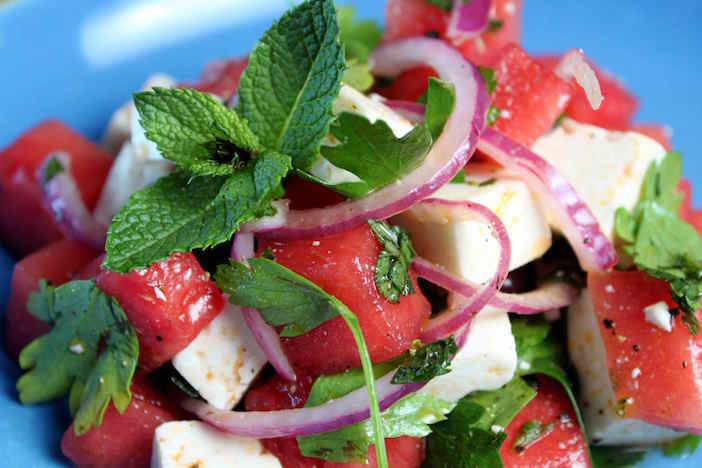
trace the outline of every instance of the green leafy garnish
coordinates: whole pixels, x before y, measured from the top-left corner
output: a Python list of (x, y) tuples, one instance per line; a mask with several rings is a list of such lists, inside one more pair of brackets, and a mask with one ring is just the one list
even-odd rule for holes
[(482, 77), (485, 82), (487, 89), (489, 95), (492, 95), (496, 89), (497, 83), (495, 76), (495, 70), (489, 67), (479, 66), (478, 69)]
[(646, 450), (639, 448), (612, 446), (591, 446), (590, 449), (592, 464), (593, 468), (634, 468), (642, 461), (646, 454)]
[(321, 151), (322, 155), (333, 164), (354, 174), (361, 179), (356, 185), (361, 185), (356, 194), (364, 195), (369, 192), (387, 185), (403, 177), (421, 164), (430, 149), (432, 141), (430, 133), (425, 126), (419, 125), (403, 137), (397, 138), (384, 120), (378, 120), (372, 123), (366, 118), (358, 114), (346, 112), (342, 112), (331, 126), (331, 134), (340, 143), (334, 146), (322, 146)]
[(677, 215), (682, 197), (676, 188), (681, 175), (681, 157), (679, 153), (672, 152), (667, 154), (660, 164), (653, 162), (646, 173), (639, 202), (632, 212), (620, 207), (615, 214), (615, 231), (621, 242), (621, 250), (632, 259), (637, 268), (654, 277), (668, 282), (672, 296), (682, 312), (682, 320), (692, 334), (696, 335), (699, 331), (699, 323), (696, 316), (702, 296), (702, 240), (696, 230)]
[(523, 424), (519, 430), (519, 432), (513, 446), (515, 450), (519, 452), (523, 451), (531, 445), (552, 431), (555, 427), (555, 423), (551, 422), (547, 424), (537, 420), (530, 420)]
[(434, 5), (442, 9), (443, 10), (448, 12), (452, 10), (453, 6), (453, 1), (451, 0), (424, 0), (427, 2), (426, 3)]
[(451, 361), (457, 352), (457, 347), (453, 337), (435, 341), (426, 345), (414, 345), (410, 348), (408, 360), (400, 366), (395, 373), (392, 380), (392, 384), (400, 384), (426, 382), (435, 377), (446, 374), (451, 370)]
[(239, 306), (256, 308), (270, 325), (284, 327), (281, 336), (298, 336), (337, 316), (341, 316), (351, 331), (359, 352), (370, 403), (371, 421), (379, 466), (387, 467), (387, 455), (385, 450), (383, 426), (375, 386), (375, 379), (371, 360), (357, 317), (347, 306), (312, 282), (268, 258), (260, 257), (248, 260), (248, 267), (241, 263), (232, 261), (229, 265), (220, 265), (215, 275), (215, 280), (219, 288), (230, 296), (229, 301)]
[(346, 62), (347, 67), (343, 75), (343, 82), (348, 85), (360, 91), (366, 91), (372, 87), (374, 82), (374, 78), (371, 72), (370, 66), (367, 62), (363, 62), (356, 59), (347, 59)]
[(48, 401), (68, 394), (71, 411), (74, 416), (74, 429), (76, 434), (80, 435), (101, 424), (104, 413), (111, 400), (120, 413), (125, 411), (131, 400), (130, 384), (134, 374), (138, 357), (138, 343), (135, 331), (117, 302), (100, 291), (92, 280), (73, 281), (58, 287), (51, 287), (42, 279), (39, 292), (31, 293), (27, 308), (37, 318), (52, 325), (51, 331), (28, 344), (21, 352), (19, 358), (20, 367), (27, 372), (16, 382), (20, 400), (24, 405)]
[[(163, 157), (172, 161), (180, 168), (197, 175), (222, 175), (231, 174), (234, 170), (233, 162), (243, 157), (237, 149), (247, 152), (260, 151), (259, 142), (244, 120), (232, 111), (208, 94), (185, 88), (155, 89), (134, 94), (134, 102), (147, 138), (155, 143)], [(231, 143), (232, 153), (218, 158), (213, 158), (225, 142)]]
[(662, 445), (662, 449), (665, 456), (684, 456), (693, 454), (698, 447), (702, 438), (696, 435), (689, 434)]
[[(385, 438), (405, 436), (424, 437), (431, 432), (429, 425), (443, 420), (455, 405), (438, 399), (427, 393), (415, 393), (405, 397), (394, 404), (381, 415)], [(356, 424), (350, 425), (335, 431), (297, 438), (302, 455), (337, 462), (364, 462), (369, 447), (374, 441), (374, 431), (371, 421), (367, 420)], [(333, 399), (339, 398), (363, 386), (364, 378), (361, 369), (354, 369), (341, 374), (320, 377), (315, 381), (305, 406), (317, 406)], [(379, 377), (391, 371), (398, 363), (394, 360), (374, 366), (374, 376)]]
[(500, 117), (501, 114), (501, 110), (495, 106), (494, 105), (490, 105), (486, 117), (486, 124), (489, 126), (493, 126), (497, 121)]
[(454, 110), (456, 97), (455, 96), (455, 89), (453, 84), (440, 80), (434, 77), (430, 77), (428, 82), (425, 117), (425, 123), (431, 135), (434, 140), (438, 139), (442, 132), (448, 118)]
[(383, 248), (377, 260), (374, 278), (376, 287), (381, 294), (391, 302), (398, 303), (402, 296), (408, 296), (414, 292), (409, 272), (409, 268), (416, 253), (413, 247), (408, 233), (399, 226), (392, 226), (384, 221), (369, 220), (368, 222), (372, 231)]
[(443, 468), (447, 467), (464, 468), (482, 467), (489, 468), (503, 466), (499, 453), (499, 449), (506, 437), (503, 429), (529, 401), (535, 397), (536, 392), (520, 378), (515, 378), (500, 389), (473, 393), (461, 399), (446, 420), (432, 426), (432, 433), (426, 438), (426, 455), (423, 467), (434, 468)]
[(503, 27), (504, 23), (502, 20), (498, 19), (490, 19), (487, 28), (488, 33), (489, 32), (496, 32), (498, 31)]
[(133, 268), (147, 266), (151, 263), (165, 258), (173, 252), (210, 247), (229, 240), (241, 223), (262, 215), (270, 206), (270, 201), (281, 194), (281, 181), (290, 168), (290, 158), (270, 151), (261, 155), (249, 163), (245, 169), (239, 170), (228, 176), (210, 176), (194, 177), (180, 171), (160, 179), (152, 186), (133, 195), (114, 218), (109, 230), (106, 245), (107, 254), (104, 265), (111, 270), (125, 272)]
[(57, 175), (65, 170), (62, 164), (57, 157), (54, 156), (49, 159), (44, 166), (42, 183), (45, 184), (55, 177)]
[(366, 91), (373, 85), (374, 79), (367, 61), (370, 55), (380, 42), (382, 31), (376, 22), (370, 20), (354, 21), (355, 12), (354, 8), (349, 6), (338, 6), (337, 11), (337, 16), (340, 40), (345, 49), (346, 67), (341, 81), (361, 91)]
[(332, 104), (339, 92), (342, 75), (345, 69), (344, 50), (339, 41), (339, 29), (333, 0), (309, 0), (290, 10), (264, 34), (251, 54), (248, 66), (242, 75), (238, 88), (238, 110), (248, 121), (251, 129), (258, 137), (263, 146), (291, 156), (295, 169), (306, 169), (318, 156), (321, 143), (328, 133), (330, 124), (333, 119)]

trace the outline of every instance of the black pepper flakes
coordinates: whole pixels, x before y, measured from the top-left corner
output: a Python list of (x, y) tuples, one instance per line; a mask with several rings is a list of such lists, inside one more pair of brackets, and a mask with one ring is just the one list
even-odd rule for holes
[(683, 368), (687, 368), (687, 361), (683, 360), (682, 362), (682, 366)]
[(603, 323), (605, 327), (605, 328), (610, 329), (614, 328), (614, 323), (612, 320), (608, 319), (603, 319)]
[(639, 352), (640, 350), (640, 346), (638, 344), (634, 344), (633, 346), (633, 350), (636, 352)]

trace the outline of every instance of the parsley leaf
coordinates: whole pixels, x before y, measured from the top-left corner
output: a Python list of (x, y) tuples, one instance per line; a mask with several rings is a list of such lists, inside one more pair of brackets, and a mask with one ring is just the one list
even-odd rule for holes
[(615, 231), (621, 242), (621, 250), (631, 258), (638, 269), (646, 272), (652, 276), (668, 282), (672, 297), (682, 310), (682, 320), (693, 335), (699, 333), (699, 323), (696, 316), (702, 296), (702, 240), (696, 230), (677, 215), (682, 197), (676, 188), (681, 175), (681, 157), (679, 153), (668, 153), (660, 164), (653, 162), (646, 173), (639, 202), (632, 212), (620, 207), (615, 214)]
[(430, 133), (425, 126), (419, 125), (403, 137), (397, 138), (384, 120), (377, 120), (373, 123), (363, 116), (354, 113), (342, 112), (331, 126), (331, 134), (340, 144), (333, 146), (322, 146), (321, 151), (323, 156), (334, 165), (358, 176), (363, 181), (354, 185), (365, 185), (360, 193), (364, 194), (389, 184), (399, 179), (420, 165), (429, 151), (432, 141)]
[[(446, 415), (454, 408), (453, 404), (439, 400), (427, 393), (415, 393), (404, 397), (381, 414), (385, 437), (398, 437), (403, 436), (424, 437), (431, 432), (429, 425), (444, 420)], [(369, 446), (373, 443), (374, 431), (370, 420), (347, 426), (335, 431), (297, 438), (302, 455), (338, 462), (364, 462)], [(358, 368), (337, 375), (321, 376), (315, 381), (305, 406), (317, 406), (333, 399), (338, 398), (362, 386), (364, 382), (362, 371)], [(374, 376), (379, 377), (388, 373), (398, 364), (396, 360), (374, 365)]]
[(281, 336), (299, 336), (333, 317), (340, 316), (346, 323), (354, 338), (359, 352), (369, 399), (371, 418), (378, 462), (379, 467), (387, 467), (387, 455), (385, 450), (383, 426), (375, 388), (375, 379), (371, 359), (357, 317), (347, 306), (312, 282), (268, 258), (260, 257), (248, 260), (249, 267), (233, 261), (228, 265), (220, 265), (215, 275), (215, 280), (219, 288), (230, 295), (229, 301), (240, 306), (256, 308), (268, 323), (274, 326), (284, 326)]
[(427, 96), (427, 101), (425, 115), (425, 123), (431, 135), (434, 140), (438, 139), (442, 132), (448, 118), (454, 110), (455, 104), (455, 89), (453, 84), (438, 79), (434, 77), (430, 77), (428, 81)]
[(291, 156), (294, 168), (305, 169), (317, 158), (322, 140), (327, 136), (332, 118), (332, 104), (339, 92), (342, 75), (345, 69), (343, 48), (340, 44), (336, 13), (332, 0), (309, 0), (290, 10), (264, 34), (251, 54), (248, 65), (242, 75), (238, 88), (238, 109), (245, 118), (263, 146)]
[(457, 352), (457, 346), (452, 336), (448, 338), (439, 340), (423, 346), (414, 346), (410, 349), (407, 361), (400, 366), (395, 373), (392, 380), (392, 384), (398, 384), (426, 382), (437, 376), (447, 374), (451, 369), (451, 361)]
[(409, 272), (412, 261), (416, 254), (413, 247), (408, 233), (399, 226), (392, 226), (384, 221), (367, 220), (371, 229), (383, 248), (377, 260), (374, 279), (378, 291), (391, 302), (396, 303), (400, 301), (401, 296), (408, 296), (414, 292)]
[[(213, 159), (217, 153), (218, 141), (223, 140), (244, 151), (252, 152), (260, 149), (258, 140), (246, 123), (237, 113), (225, 106), (208, 94), (185, 88), (166, 89), (157, 87), (152, 90), (134, 94), (134, 102), (147, 138), (155, 143), (163, 157), (172, 161), (179, 167), (198, 175), (220, 175), (231, 174), (235, 168), (226, 160), (222, 163)], [(229, 158), (238, 159), (237, 152), (233, 151)]]
[(591, 446), (590, 449), (593, 468), (634, 468), (642, 461), (646, 454), (646, 450), (636, 448), (613, 446)]
[(519, 452), (523, 451), (531, 445), (552, 431), (556, 424), (553, 422), (545, 424), (537, 420), (530, 420), (523, 424), (520, 429), (517, 437), (514, 442), (514, 448)]
[(92, 280), (74, 281), (55, 288), (42, 281), (39, 292), (32, 293), (27, 306), (33, 315), (53, 326), (51, 331), (28, 344), (20, 354), (19, 361), (21, 368), (27, 371), (17, 382), (20, 401), (25, 404), (44, 402), (68, 394), (71, 411), (75, 416), (74, 427), (76, 434), (80, 435), (101, 424), (104, 413), (111, 400), (119, 412), (124, 412), (131, 401), (130, 385), (136, 366), (138, 355), (138, 342), (135, 331), (117, 302), (100, 291)]
[(489, 468), (503, 466), (499, 453), (499, 449), (506, 437), (504, 431), (493, 432), (493, 426), (504, 428), (529, 401), (534, 398), (536, 392), (520, 378), (515, 378), (500, 389), (473, 393), (461, 399), (446, 420), (432, 426), (432, 433), (426, 438), (426, 458), (423, 466), (429, 468), (441, 468), (448, 467), (463, 468), (484, 467)]
[(104, 265), (111, 270), (125, 272), (133, 268), (147, 266), (151, 263), (165, 258), (175, 251), (189, 251), (196, 248), (208, 248), (228, 240), (242, 223), (261, 215), (268, 209), (273, 198), (280, 195), (281, 181), (290, 168), (290, 158), (276, 153), (268, 152), (261, 155), (249, 163), (247, 167), (229, 176), (212, 176), (194, 177), (182, 172), (177, 172), (160, 179), (152, 186), (133, 195), (117, 214), (109, 228), (106, 246), (107, 254)]
[(662, 449), (665, 456), (684, 456), (693, 454), (697, 449), (702, 438), (697, 435), (688, 434), (687, 435), (667, 443), (663, 444)]
[(361, 21), (354, 21), (355, 9), (349, 6), (339, 6), (337, 10), (340, 43), (345, 47), (346, 69), (342, 78), (343, 82), (361, 91), (365, 91), (371, 88), (374, 82), (368, 61), (370, 55), (380, 42), (382, 31), (374, 21), (367, 20)]

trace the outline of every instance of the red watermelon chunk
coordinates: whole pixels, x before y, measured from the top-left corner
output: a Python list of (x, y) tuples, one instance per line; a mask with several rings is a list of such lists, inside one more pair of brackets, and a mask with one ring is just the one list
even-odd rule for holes
[(11, 282), (11, 289), (7, 307), (6, 344), (8, 351), (13, 358), (17, 357), (22, 348), (34, 339), (50, 331), (49, 325), (30, 314), (26, 306), (28, 298), (31, 292), (38, 290), (39, 280), (45, 279), (55, 285), (59, 285), (69, 281), (95, 256), (96, 252), (78, 241), (68, 240), (59, 240), (26, 257), (15, 265)]
[(57, 120), (48, 120), (22, 134), (15, 142), (0, 152), (0, 242), (19, 256), (24, 256), (51, 242), (64, 237), (61, 233), (51, 213), (44, 209), (41, 202), (41, 190), (36, 178), (36, 172), (49, 154), (55, 151), (65, 151), (70, 159), (70, 171), (75, 179), (82, 198), (87, 208), (92, 209), (97, 201), (112, 161), (110, 155)]
[(192, 253), (175, 253), (165, 260), (156, 263), (145, 269), (136, 270), (126, 274), (104, 270), (97, 275), (97, 284), (105, 293), (116, 298), (137, 332), (140, 347), (139, 364), (147, 370), (153, 370), (166, 362), (183, 349), (197, 336), (199, 332), (217, 316), (224, 306), (224, 298), (206, 271), (200, 265)]
[(615, 271), (588, 275), (588, 286), (606, 350), (607, 366), (617, 402), (626, 402), (621, 408), (627, 418), (639, 419), (654, 424), (702, 434), (702, 381), (699, 377), (702, 367), (702, 335), (692, 336), (684, 325), (679, 315), (674, 318), (672, 332), (667, 332), (646, 320), (644, 310), (648, 306), (664, 300), (672, 310), (675, 305), (670, 296), (669, 287), (665, 282), (652, 278), (643, 272), (631, 271)]
[(385, 32), (382, 41), (392, 41), (412, 37), (430, 35), (436, 37), (443, 36), (448, 23), (448, 14), (437, 6), (423, 0), (388, 0), (385, 11)]
[(151, 460), (152, 444), (155, 429), (163, 423), (188, 417), (177, 406), (164, 398), (143, 375), (136, 375), (131, 385), (132, 401), (123, 414), (120, 414), (112, 404), (107, 408), (101, 425), (80, 436), (76, 436), (73, 425), (68, 428), (62, 437), (61, 448), (64, 455), (79, 468), (88, 467), (129, 467), (140, 468), (148, 466)]
[[(540, 377), (538, 381), (537, 395), (527, 405), (510, 423), (505, 429), (507, 436), (499, 452), (506, 468), (556, 467), (583, 468), (590, 466), (586, 440), (580, 428), (573, 408), (570, 401), (560, 384), (548, 378)], [(515, 450), (514, 445), (522, 426), (529, 421), (538, 421), (546, 425), (553, 423), (553, 429), (522, 451)]]
[[(246, 396), (245, 405), (247, 411), (273, 411), (300, 407), (304, 406), (314, 381), (313, 377), (297, 372), (298, 379), (294, 384), (276, 376), (252, 389)], [(377, 462), (374, 445), (370, 446), (367, 456), (368, 464), (344, 463), (336, 463), (303, 456), (300, 452), (296, 438), (279, 438), (262, 440), (265, 448), (279, 458), (284, 468), (377, 468)], [(386, 438), (386, 447), (388, 456), (389, 466), (393, 468), (418, 468), (421, 464), (423, 457), (423, 445), (421, 439), (409, 437)]]
[(382, 95), (388, 99), (397, 100), (416, 101), (427, 91), (429, 78), (439, 76), (432, 67), (425, 66), (419, 66), (407, 70), (394, 77), (388, 85), (378, 86), (373, 91)]
[[(385, 361), (404, 352), (419, 335), (423, 321), (429, 317), (431, 308), (427, 300), (421, 293), (413, 277), (414, 294), (402, 298), (399, 303), (391, 303), (376, 290), (374, 279), (375, 265), (382, 248), (367, 224), (338, 234), (310, 239), (283, 241), (263, 240), (259, 246), (260, 252), (270, 247), (277, 262), (312, 281), (347, 305), (357, 316), (373, 362)], [(359, 354), (351, 333), (340, 316), (326, 322), (304, 335), (282, 340), (285, 351), (294, 366), (316, 374), (333, 373), (360, 366)]]
[(525, 145), (529, 146), (552, 127), (557, 118), (564, 112), (573, 93), (572, 85), (556, 76), (552, 71), (535, 61), (519, 46), (512, 44), (504, 49), (495, 68), (495, 76), (497, 84), (492, 103), (502, 111), (493, 128)]
[(205, 67), (200, 77), (199, 81), (189, 86), (200, 91), (218, 95), (223, 101), (227, 101), (233, 96), (237, 89), (242, 74), (248, 64), (248, 56), (243, 58), (218, 60), (208, 63)]

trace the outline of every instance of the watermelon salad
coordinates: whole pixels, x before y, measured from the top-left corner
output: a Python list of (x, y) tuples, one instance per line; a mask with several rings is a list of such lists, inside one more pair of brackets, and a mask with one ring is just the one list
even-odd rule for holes
[(594, 467), (635, 465), (651, 447), (676, 456), (694, 452), (702, 434), (702, 338), (699, 327), (702, 286), (702, 212), (691, 206), (691, 188), (664, 126), (633, 124), (638, 99), (576, 48), (536, 57), (520, 47), (521, 0), (387, 0), (385, 27), (354, 17), (354, 9), (325, 0), (306, 0), (293, 7), (268, 29), (247, 57), (213, 60), (194, 84), (155, 74), (111, 119), (102, 144), (89, 141), (57, 120), (41, 122), (0, 151), (0, 242), (17, 256), (7, 311), (6, 349), (23, 370), (16, 384), (18, 400), (27, 405), (63, 398), (74, 420), (60, 441), (61, 452), (77, 467), (232, 467)]

